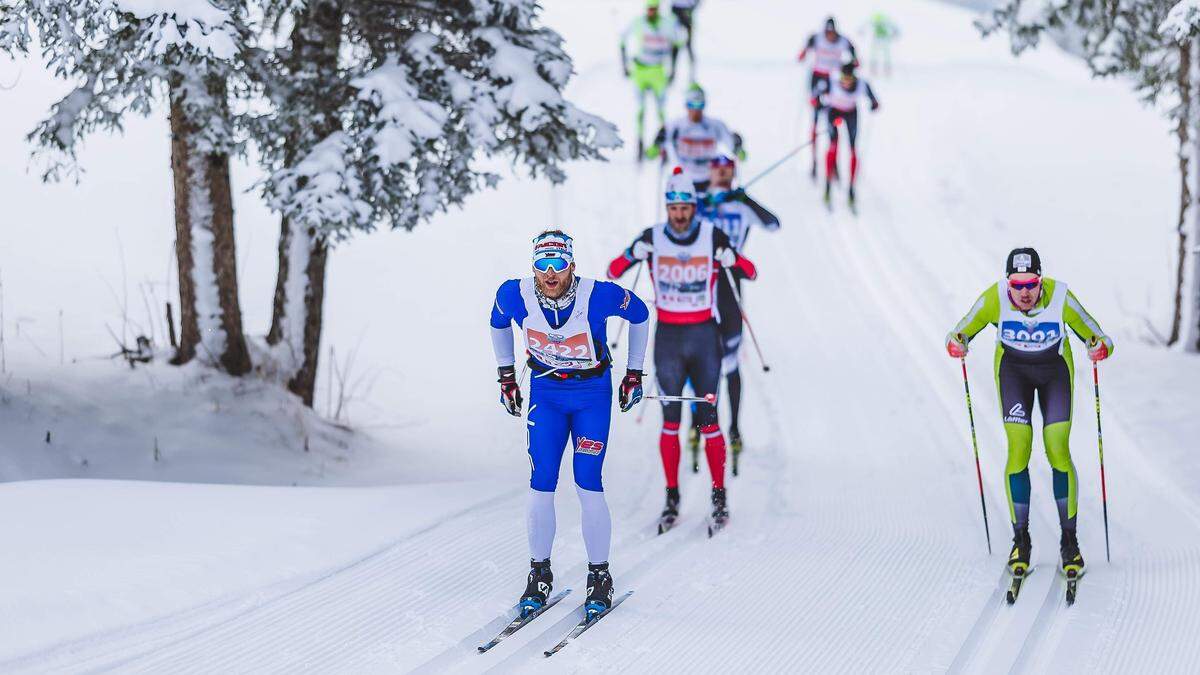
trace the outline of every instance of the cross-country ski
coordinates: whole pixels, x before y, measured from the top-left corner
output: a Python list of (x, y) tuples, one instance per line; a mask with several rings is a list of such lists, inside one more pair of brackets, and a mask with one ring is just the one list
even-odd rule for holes
[(486, 643), (477, 647), (478, 652), (483, 653), (488, 651), (530, 623), (539, 616), (559, 602), (569, 593), (571, 589), (566, 589), (547, 599), (546, 603), (530, 611), (524, 604), (518, 604), (508, 613), (514, 616), (506, 627), (498, 634)]

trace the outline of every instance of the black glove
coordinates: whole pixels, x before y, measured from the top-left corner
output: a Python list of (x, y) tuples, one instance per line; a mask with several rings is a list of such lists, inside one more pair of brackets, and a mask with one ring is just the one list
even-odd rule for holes
[(498, 368), (500, 391), (500, 402), (510, 415), (520, 417), (522, 409), (522, 397), (519, 386), (516, 380), (515, 366), (503, 366)]
[(621, 382), (619, 390), (619, 402), (622, 412), (627, 412), (643, 399), (643, 389), (642, 385), (643, 371), (639, 370), (629, 369)]

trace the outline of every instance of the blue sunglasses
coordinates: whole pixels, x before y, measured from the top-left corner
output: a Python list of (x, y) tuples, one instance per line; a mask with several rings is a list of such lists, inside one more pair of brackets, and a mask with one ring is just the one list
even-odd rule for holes
[(556, 273), (560, 273), (567, 270), (571, 263), (567, 259), (559, 257), (548, 257), (538, 259), (533, 262), (533, 268), (538, 271), (544, 273), (548, 273), (552, 271)]
[(667, 202), (695, 202), (695, 195), (688, 192), (670, 191), (665, 194)]

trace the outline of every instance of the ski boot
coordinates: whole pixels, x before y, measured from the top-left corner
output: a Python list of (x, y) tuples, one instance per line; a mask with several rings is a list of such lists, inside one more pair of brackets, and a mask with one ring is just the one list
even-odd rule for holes
[(588, 564), (588, 571), (587, 585), (588, 593), (585, 602), (585, 609), (588, 620), (591, 620), (611, 607), (614, 593), (612, 576), (609, 571), (609, 564), (607, 562), (596, 564)]
[(816, 157), (814, 156), (811, 168), (811, 173), (810, 173), (812, 181), (816, 183), (818, 179), (818, 165)]
[(539, 610), (546, 605), (548, 596), (552, 590), (553, 578), (550, 560), (538, 561), (531, 560), (531, 569), (528, 576), (527, 586), (520, 600), (521, 616), (525, 617)]
[(827, 208), (831, 208), (832, 204), (832, 194), (831, 196), (832, 185), (831, 181), (827, 179), (825, 185), (824, 195), (823, 200)]
[(739, 458), (743, 448), (743, 444), (739, 431), (735, 429), (731, 429), (729, 433), (729, 438), (732, 457), (732, 476), (739, 476)]
[(679, 513), (680, 494), (678, 487), (672, 488), (668, 487), (666, 490), (666, 503), (659, 520), (658, 530), (658, 534), (662, 534), (671, 528), (677, 520)]
[(698, 473), (700, 468), (699, 463), (700, 441), (701, 436), (698, 428), (694, 426), (689, 429), (688, 440), (688, 445), (691, 457), (693, 473)]
[(639, 165), (642, 163), (645, 158), (644, 142), (640, 137), (637, 146), (637, 161)]
[(1014, 577), (1023, 577), (1028, 570), (1031, 554), (1031, 540), (1027, 527), (1015, 531), (1013, 540), (1013, 544), (1008, 563), (1009, 570)]
[(1081, 576), (1085, 573), (1086, 566), (1080, 551), (1075, 530), (1063, 530), (1060, 541), (1060, 549), (1063, 573), (1068, 579)]
[(848, 189), (848, 202), (850, 207), (854, 208), (856, 204), (856, 200), (855, 185), (851, 184)]
[(728, 521), (729, 517), (726, 500), (726, 492), (725, 488), (713, 488), (711, 500), (713, 508), (708, 527), (708, 536), (711, 537), (718, 531), (724, 528)]

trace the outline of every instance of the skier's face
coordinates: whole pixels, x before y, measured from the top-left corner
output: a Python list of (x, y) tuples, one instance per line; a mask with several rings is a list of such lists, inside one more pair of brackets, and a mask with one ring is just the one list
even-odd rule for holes
[(695, 205), (688, 203), (681, 203), (677, 204), (669, 204), (667, 207), (669, 225), (675, 232), (684, 233), (689, 229), (695, 214)]
[(657, 7), (648, 7), (646, 11), (646, 16), (647, 20), (651, 23), (656, 23), (659, 17), (659, 11)]
[(830, 42), (836, 41), (838, 37), (836, 30), (830, 29), (826, 29), (824, 33), (826, 40)]
[(702, 121), (703, 117), (703, 108), (697, 108), (687, 107), (687, 118), (693, 123), (698, 123)]
[(569, 267), (561, 272), (555, 272), (552, 268), (545, 272), (534, 270), (535, 279), (542, 293), (547, 297), (553, 299), (559, 298), (570, 288), (576, 264), (572, 263)]
[(714, 166), (710, 168), (710, 180), (714, 188), (715, 187), (726, 189), (730, 188), (735, 174), (735, 167), (730, 165), (722, 165), (718, 166)]
[(1027, 311), (1033, 308), (1039, 300), (1042, 288), (1041, 279), (1038, 275), (1030, 273), (1017, 273), (1009, 276), (1009, 294), (1016, 308), (1023, 311)]

